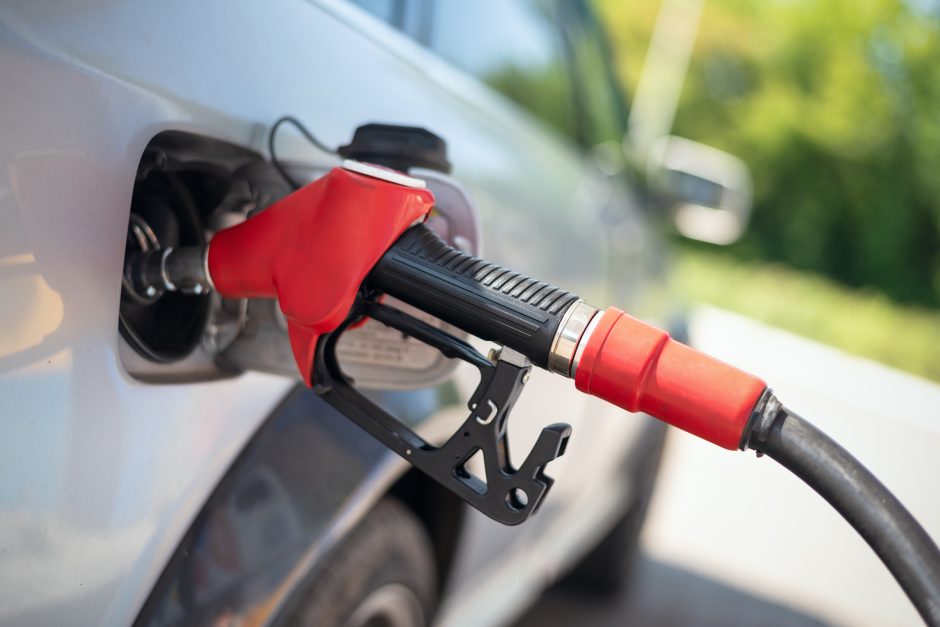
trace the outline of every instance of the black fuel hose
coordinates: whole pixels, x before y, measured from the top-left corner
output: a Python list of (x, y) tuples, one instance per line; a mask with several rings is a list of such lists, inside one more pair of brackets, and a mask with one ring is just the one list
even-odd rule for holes
[(893, 575), (927, 624), (933, 627), (940, 627), (940, 550), (924, 529), (890, 491), (860, 462), (827, 435), (768, 395), (755, 414), (756, 420), (746, 439), (747, 447), (767, 455), (795, 474), (819, 494), (850, 523), (875, 552)]

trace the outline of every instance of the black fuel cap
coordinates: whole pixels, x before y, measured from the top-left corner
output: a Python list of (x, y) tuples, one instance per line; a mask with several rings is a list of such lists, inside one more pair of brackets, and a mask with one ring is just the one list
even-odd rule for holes
[(372, 123), (358, 127), (351, 142), (337, 149), (338, 154), (345, 158), (372, 163), (406, 172), (411, 168), (424, 168), (449, 174), (451, 165), (447, 158), (446, 142), (440, 137), (424, 128), (417, 127)]

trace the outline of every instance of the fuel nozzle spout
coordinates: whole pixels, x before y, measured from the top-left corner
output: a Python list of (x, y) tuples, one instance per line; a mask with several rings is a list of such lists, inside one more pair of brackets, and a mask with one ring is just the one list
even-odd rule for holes
[(124, 271), (124, 285), (138, 295), (148, 300), (159, 298), (164, 292), (178, 292), (197, 295), (210, 291), (213, 287), (208, 268), (208, 246), (172, 247), (147, 251), (135, 254), (126, 259)]

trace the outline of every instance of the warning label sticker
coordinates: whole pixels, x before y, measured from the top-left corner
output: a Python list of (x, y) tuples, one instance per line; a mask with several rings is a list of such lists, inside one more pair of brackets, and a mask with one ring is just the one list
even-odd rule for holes
[[(437, 350), (413, 338), (406, 336), (402, 332), (370, 319), (365, 322), (362, 326), (344, 333), (337, 345), (337, 355), (342, 363), (356, 363), (377, 366), (390, 366), (410, 370), (423, 370), (433, 367), (442, 356)], [(438, 328), (443, 326), (439, 320), (422, 312), (409, 308), (410, 315)], [(406, 309), (398, 304), (397, 308)]]

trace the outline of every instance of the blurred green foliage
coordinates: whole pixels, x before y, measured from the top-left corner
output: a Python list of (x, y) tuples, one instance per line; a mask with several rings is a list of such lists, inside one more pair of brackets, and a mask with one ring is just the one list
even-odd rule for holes
[[(775, 264), (742, 262), (722, 253), (686, 250), (679, 255), (672, 274), (675, 287), (690, 298), (734, 311), (783, 329), (823, 342), (851, 353), (864, 356), (935, 381), (940, 382), (940, 361), (937, 356), (940, 345), (940, 310), (897, 305), (879, 292), (845, 288), (831, 280)], [(831, 315), (839, 311), (847, 313), (842, 316)]]
[[(850, 286), (876, 288), (898, 301), (940, 307), (940, 4), (926, 0), (707, 0), (695, 51), (674, 127), (674, 133), (719, 147), (743, 158), (751, 167), (755, 182), (754, 211), (749, 233), (729, 250), (739, 258), (772, 260), (826, 275)], [(617, 68), (629, 89), (636, 85), (659, 3), (597, 0), (618, 56)]]
[(578, 132), (573, 106), (573, 99), (565, 69), (559, 62), (536, 68), (521, 68), (513, 65), (503, 66), (482, 77), (484, 82), (525, 108), (548, 125), (568, 137), (575, 137)]

